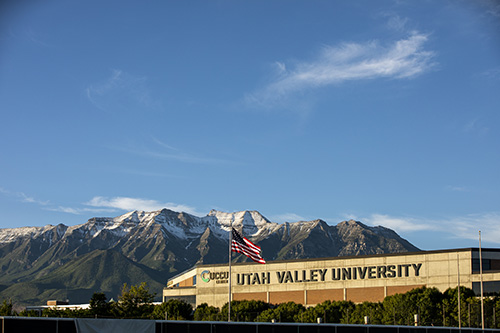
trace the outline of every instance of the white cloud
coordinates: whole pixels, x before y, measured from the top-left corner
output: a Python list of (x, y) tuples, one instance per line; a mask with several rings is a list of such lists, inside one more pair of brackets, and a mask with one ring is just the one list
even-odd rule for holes
[(397, 232), (409, 233), (419, 231), (427, 231), (438, 232), (451, 238), (458, 238), (474, 240), (478, 240), (478, 231), (482, 231), (482, 240), (490, 242), (500, 244), (500, 213), (496, 212), (491, 213), (471, 214), (464, 216), (458, 216), (441, 219), (409, 218), (407, 217), (395, 217), (387, 215), (373, 214), (370, 217), (361, 219), (371, 225), (380, 225), (394, 230)]
[(486, 9), (486, 11), (487, 13), (496, 17), (500, 17), (500, 2), (499, 2), (496, 0), (482, 0), (478, 2), (483, 5)]
[(198, 216), (204, 215), (197, 212), (195, 208), (185, 205), (167, 202), (160, 202), (156, 200), (126, 197), (117, 197), (109, 198), (100, 196), (96, 196), (86, 203), (84, 204), (92, 207), (109, 208), (113, 208), (126, 211), (140, 210), (147, 211), (153, 211), (160, 210), (164, 208), (179, 212), (186, 212)]
[(45, 209), (51, 211), (60, 212), (77, 215), (79, 215), (83, 212), (80, 210), (75, 208), (59, 206), (57, 207), (52, 207)]
[(43, 201), (27, 195), (23, 192), (13, 192), (6, 189), (0, 187), (0, 193), (1, 193), (7, 196), (16, 198), (20, 200), (21, 202), (37, 204), (38, 205), (45, 206), (49, 204), (49, 201)]
[(404, 31), (408, 22), (408, 18), (401, 18), (400, 16), (393, 14), (388, 14), (389, 18), (387, 24), (388, 27), (393, 30), (398, 31)]
[(98, 83), (89, 85), (85, 90), (86, 96), (92, 104), (103, 111), (118, 110), (133, 110), (137, 107), (146, 108), (155, 108), (159, 106), (159, 102), (153, 99), (147, 86), (147, 78), (135, 76), (122, 70), (114, 69), (111, 75), (105, 81)]
[(279, 74), (275, 80), (262, 89), (246, 96), (246, 101), (251, 104), (272, 105), (277, 103), (295, 93), (299, 93), (312, 89), (335, 84), (339, 84), (347, 81), (383, 78), (401, 79), (414, 77), (427, 71), (434, 66), (433, 59), (436, 53), (424, 49), (424, 45), (428, 40), (428, 36), (414, 31), (408, 38), (399, 40), (386, 47), (375, 41), (364, 43), (344, 43), (339, 46), (327, 46), (322, 49), (316, 60), (308, 62), (298, 62), (293, 69), (288, 69), (284, 63), (276, 62)]
[(388, 215), (373, 214), (368, 218), (362, 220), (367, 223), (373, 225), (378, 225), (386, 227), (394, 230), (398, 232), (403, 232), (429, 230), (436, 230), (438, 229), (434, 224), (430, 223), (426, 223), (416, 219), (412, 218), (404, 218), (392, 217)]
[(450, 191), (457, 192), (466, 192), (469, 190), (465, 187), (461, 186), (456, 186), (448, 185), (450, 186), (446, 186), (446, 189)]
[(67, 213), (69, 214), (80, 215), (88, 213), (111, 213), (116, 212), (116, 209), (102, 208), (77, 208), (71, 207), (59, 206), (57, 207), (48, 207), (44, 208), (45, 210), (57, 212)]
[(455, 217), (445, 222), (446, 230), (449, 230), (455, 237), (477, 240), (478, 238), (478, 231), (481, 231), (482, 239), (489, 242), (496, 243), (500, 243), (500, 213), (496, 212), (491, 213), (473, 214), (461, 217)]
[(274, 215), (269, 217), (270, 220), (274, 222), (281, 223), (288, 222), (307, 221), (307, 219), (301, 216), (294, 213), (283, 213), (285, 214)]
[(26, 35), (27, 39), (36, 44), (39, 45), (46, 47), (52, 46), (45, 42), (45, 41), (40, 34), (40, 33), (37, 29), (36, 31), (30, 28), (28, 28), (25, 32), (25, 37)]
[(21, 198), (23, 202), (32, 203), (44, 206), (49, 204), (49, 201), (45, 201), (36, 199), (25, 194), (21, 192), (20, 192), (16, 194)]
[(210, 157), (205, 157), (182, 151), (167, 144), (157, 139), (153, 138), (153, 142), (158, 146), (150, 147), (111, 147), (109, 148), (128, 153), (147, 157), (160, 160), (172, 160), (186, 163), (201, 164), (232, 164), (236, 163), (233, 161)]
[(128, 150), (130, 152), (145, 156), (152, 158), (163, 160), (174, 160), (187, 163), (202, 164), (214, 164), (227, 163), (230, 161), (220, 159), (204, 157), (196, 156), (188, 153), (182, 152), (172, 153), (156, 151), (149, 150), (151, 151), (144, 150), (140, 151), (136, 151)]
[(90, 213), (115, 213), (118, 211), (131, 211), (135, 210), (152, 211), (160, 210), (164, 208), (170, 209), (177, 212), (185, 212), (197, 216), (202, 216), (206, 213), (200, 213), (193, 207), (186, 205), (141, 198), (123, 197), (115, 197), (109, 198), (101, 196), (96, 196), (84, 204), (84, 207), (76, 207), (60, 206), (51, 205), (49, 201), (42, 201), (26, 195), (22, 192), (13, 192), (1, 187), (0, 188), (0, 194), (7, 196), (16, 198), (22, 202), (39, 205), (44, 210), (79, 215)]
[(481, 135), (485, 135), (489, 132), (489, 128), (486, 126), (482, 124), (482, 122), (477, 119), (474, 119), (465, 124), (466, 125), (462, 128), (465, 133), (473, 133)]
[(498, 67), (491, 68), (481, 73), (481, 75), (487, 78), (492, 79), (496, 79), (500, 78), (500, 66)]

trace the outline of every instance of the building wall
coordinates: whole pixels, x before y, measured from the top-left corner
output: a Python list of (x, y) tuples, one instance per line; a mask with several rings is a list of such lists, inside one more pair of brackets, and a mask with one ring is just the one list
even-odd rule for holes
[[(333, 258), (310, 260), (276, 261), (264, 265), (251, 263), (233, 264), (231, 268), (231, 291), (234, 300), (260, 300), (275, 304), (291, 301), (309, 306), (318, 304), (326, 300), (350, 300), (354, 302), (373, 301), (381, 301), (387, 296), (408, 291), (422, 286), (435, 287), (442, 291), (457, 286), (459, 276), (461, 286), (472, 288), (474, 282), (479, 281), (479, 274), (473, 271), (472, 266), (476, 253), (471, 249), (441, 251), (355, 257)], [(228, 301), (229, 265), (198, 266), (168, 282), (170, 286), (186, 284), (196, 276), (196, 285), (190, 289), (196, 296), (196, 304), (206, 303), (220, 307)], [(500, 259), (500, 251), (484, 252), (483, 258), (487, 257), (490, 271)], [(486, 279), (500, 281), (500, 273), (482, 274)], [(164, 288), (164, 295), (172, 295), (176, 293), (175, 288)]]

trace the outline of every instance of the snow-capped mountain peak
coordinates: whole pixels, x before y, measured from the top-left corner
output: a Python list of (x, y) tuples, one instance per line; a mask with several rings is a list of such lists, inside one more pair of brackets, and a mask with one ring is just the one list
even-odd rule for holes
[[(366, 254), (414, 251), (419, 250), (390, 230), (382, 227), (368, 227), (359, 222), (349, 221), (332, 226), (320, 220), (293, 222), (281, 224), (271, 222), (256, 211), (244, 211), (229, 213), (213, 210), (204, 217), (198, 217), (185, 213), (165, 209), (151, 212), (135, 211), (116, 217), (95, 217), (82, 224), (68, 227), (64, 225), (7, 229), (0, 229), (0, 284), (9, 285), (24, 281), (32, 282), (33, 278), (52, 275), (59, 279), (57, 268), (77, 262), (83, 271), (90, 260), (96, 260), (95, 267), (103, 267), (102, 258), (114, 258), (116, 266), (131, 265), (142, 271), (140, 279), (144, 281), (143, 273), (152, 274), (147, 280), (160, 286), (166, 278), (200, 263), (213, 264), (229, 261), (228, 242), (231, 226), (262, 248), (263, 257), (267, 260), (280, 260)], [(122, 281), (129, 278), (129, 271), (111, 270), (105, 274), (124, 274), (113, 281)], [(232, 261), (250, 260), (242, 255), (232, 253)], [(101, 287), (108, 286), (110, 280), (107, 276), (101, 282)], [(119, 282), (112, 287), (118, 291), (121, 287)], [(73, 274), (81, 275), (89, 272), (79, 271)], [(79, 290), (89, 287), (73, 286)], [(61, 286), (68, 282), (61, 278)]]
[(211, 210), (207, 217), (213, 217), (221, 227), (225, 230), (230, 231), (231, 226), (237, 229), (241, 229), (247, 236), (252, 236), (258, 233), (262, 229), (276, 224), (268, 220), (262, 215), (257, 211), (248, 211), (248, 210), (230, 213), (223, 212), (215, 210)]

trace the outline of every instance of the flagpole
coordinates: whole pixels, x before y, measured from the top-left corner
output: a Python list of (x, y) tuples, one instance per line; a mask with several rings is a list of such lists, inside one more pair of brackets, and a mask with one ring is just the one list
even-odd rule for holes
[(229, 277), (228, 281), (229, 287), (229, 291), (228, 300), (229, 298), (228, 307), (228, 322), (230, 322), (231, 310), (231, 298), (232, 300), (231, 293), (231, 263), (232, 251), (231, 247), (232, 243), (232, 223), (234, 218), (234, 214), (233, 216), (230, 223), (229, 240)]
[(458, 300), (458, 315), (459, 331), (461, 331), (461, 298), (460, 291), (461, 293), (460, 287), (461, 289), (460, 279), (460, 275), (459, 252), (457, 252), (457, 268), (458, 290), (458, 296), (457, 294)]
[(481, 240), (481, 231), (479, 231), (479, 253), (480, 273), (480, 283), (481, 303), (481, 317), (482, 329), (484, 332), (484, 309), (483, 290), (483, 274), (482, 259)]

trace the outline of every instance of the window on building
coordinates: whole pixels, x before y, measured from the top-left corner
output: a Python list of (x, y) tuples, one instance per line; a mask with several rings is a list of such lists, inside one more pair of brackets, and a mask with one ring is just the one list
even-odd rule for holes
[[(500, 290), (500, 281), (486, 281), (484, 282), (483, 283), (483, 295), (486, 296), (494, 296), (498, 295), (498, 291)], [(480, 282), (473, 282), (472, 284), (472, 288), (476, 296), (480, 296)]]
[(193, 280), (193, 286), (196, 285), (196, 275), (194, 275), (193, 278), (192, 282)]
[[(487, 271), (491, 270), (491, 260), (489, 259), (482, 259), (482, 269), (483, 271)], [(475, 272), (480, 272), (480, 263), (479, 259), (472, 259), (472, 271)]]

